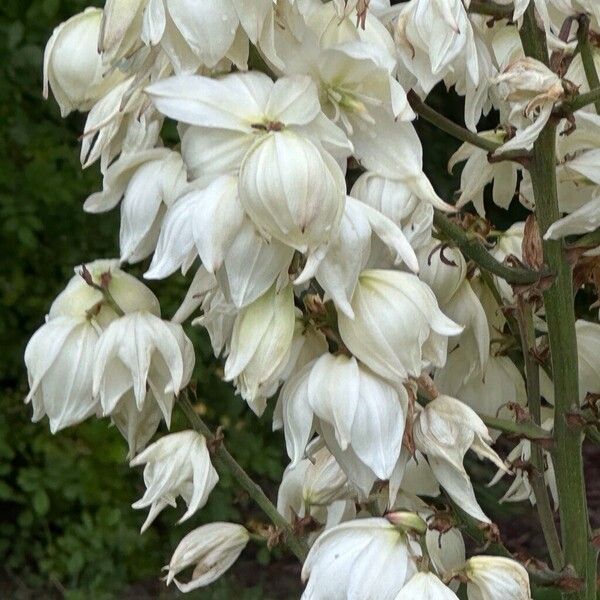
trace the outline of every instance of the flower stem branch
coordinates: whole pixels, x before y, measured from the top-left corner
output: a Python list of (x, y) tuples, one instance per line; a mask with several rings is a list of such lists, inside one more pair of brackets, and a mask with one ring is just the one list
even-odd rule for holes
[[(572, 600), (596, 600), (596, 553), (590, 542), (590, 533), (585, 487), (582, 451), (583, 434), (581, 430), (570, 428), (567, 422), (567, 413), (579, 407), (578, 376), (578, 360), (576, 338), (572, 275), (563, 240), (543, 240), (544, 260), (555, 273), (555, 278), (543, 294), (552, 361), (555, 401), (554, 439), (555, 445), (553, 452), (560, 505), (561, 529), (565, 563), (573, 566), (577, 574), (584, 582), (582, 589), (569, 596)], [(542, 237), (552, 223), (560, 218), (555, 165), (556, 124), (550, 120), (536, 141), (530, 167), (530, 172), (536, 205), (536, 215)], [(549, 60), (546, 35), (537, 25), (534, 6), (529, 4), (520, 33), (526, 55), (548, 64)]]
[[(557, 530), (551, 505), (545, 478), (545, 462), (543, 448), (537, 444), (531, 444), (531, 462), (534, 468), (533, 473), (530, 474), (530, 480), (536, 501), (536, 506), (542, 530), (552, 565), (554, 569), (561, 569), (564, 563), (564, 559), (559, 536)], [(517, 299), (517, 315), (525, 367), (528, 404), (529, 411), (533, 421), (537, 426), (541, 426), (541, 402), (539, 366), (533, 352), (535, 345), (535, 331), (532, 307), (520, 295)]]
[[(583, 94), (577, 97), (574, 102), (580, 102), (585, 100), (585, 96), (590, 96), (593, 92), (600, 93), (600, 79), (597, 72), (589, 37), (590, 17), (586, 14), (581, 14), (578, 20), (579, 24), (578, 35), (578, 49), (581, 55), (582, 62), (590, 90), (593, 90), (588, 94)], [(600, 95), (592, 100), (595, 106), (597, 113), (600, 114)]]
[(179, 403), (194, 430), (202, 434), (210, 445), (214, 446), (213, 461), (218, 471), (230, 473), (238, 483), (249, 495), (270, 519), (277, 529), (283, 533), (283, 541), (302, 563), (306, 557), (308, 549), (304, 541), (298, 537), (291, 526), (272, 503), (259, 485), (255, 483), (216, 437), (195, 410), (189, 399), (187, 392), (183, 391), (179, 398)]
[(506, 434), (513, 435), (546, 445), (552, 444), (552, 437), (550, 433), (533, 422), (517, 422), (488, 415), (477, 413), (488, 428), (494, 429), (502, 432)]
[(422, 101), (414, 91), (410, 90), (407, 95), (410, 104), (413, 110), (427, 121), (439, 129), (461, 141), (466, 142), (489, 152), (495, 152), (501, 145), (485, 138), (461, 126), (439, 113)]
[(514, 7), (512, 4), (506, 5), (500, 5), (493, 2), (482, 0), (484, 1), (472, 1), (469, 6), (469, 12), (493, 17), (499, 19), (511, 19), (514, 11)]
[(451, 221), (440, 211), (436, 210), (434, 216), (434, 224), (438, 230), (454, 241), (463, 254), (478, 264), (481, 268), (494, 274), (512, 284), (525, 285), (538, 282), (541, 278), (550, 275), (549, 271), (538, 272), (529, 269), (510, 267), (496, 260), (486, 249), (478, 239), (470, 236), (462, 228)]

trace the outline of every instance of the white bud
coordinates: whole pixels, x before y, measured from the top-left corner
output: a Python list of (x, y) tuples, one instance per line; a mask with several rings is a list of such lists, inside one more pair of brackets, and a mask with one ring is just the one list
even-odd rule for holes
[[(237, 524), (221, 522), (216, 522), (199, 527), (188, 534), (181, 540), (174, 553), (168, 566), (167, 585), (174, 581), (180, 591), (186, 593), (198, 588), (206, 586), (213, 582), (232, 566), (249, 541), (248, 531), (242, 526)], [(188, 583), (182, 583), (175, 579), (178, 573), (194, 564), (194, 569), (191, 579)]]
[(148, 516), (142, 527), (142, 533), (146, 530), (162, 510), (168, 505), (175, 506), (175, 498), (180, 494), (187, 505), (187, 510), (180, 522), (192, 516), (195, 511), (204, 506), (210, 493), (218, 481), (218, 476), (211, 462), (205, 438), (191, 429), (181, 432), (165, 435), (147, 448), (129, 463), (132, 467), (144, 465), (144, 480), (147, 488), (143, 497), (132, 505), (135, 509), (142, 509), (151, 506)]
[(390, 379), (406, 379), (409, 375), (418, 376), (427, 365), (443, 366), (446, 356), (448, 337), (461, 333), (462, 327), (453, 322), (440, 311), (437, 301), (431, 289), (414, 275), (390, 270), (365, 270), (361, 275), (350, 305), (356, 317), (352, 320), (342, 313), (338, 314), (339, 331), (344, 342), (353, 354), (378, 374)]
[(95, 8), (89, 8), (57, 26), (46, 46), (44, 56), (44, 97), (48, 98), (48, 86), (50, 86), (60, 107), (62, 116), (66, 116), (73, 110), (89, 110), (95, 102), (123, 78), (117, 71), (105, 76), (103, 64), (98, 49), (98, 39), (103, 11)]
[(420, 248), (417, 254), (419, 262), (419, 278), (430, 286), (441, 305), (449, 301), (455, 294), (466, 277), (467, 268), (465, 259), (458, 248), (448, 247), (433, 238), (429, 244)]

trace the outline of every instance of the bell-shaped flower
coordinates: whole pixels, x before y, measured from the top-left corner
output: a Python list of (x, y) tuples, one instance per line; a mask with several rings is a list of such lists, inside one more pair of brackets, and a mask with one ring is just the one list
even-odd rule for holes
[(28, 373), (30, 391), (24, 401), (33, 405), (33, 421), (37, 422), (47, 415), (49, 419), (51, 432), (55, 433), (61, 429), (78, 423), (86, 419), (98, 411), (98, 403), (92, 393), (92, 374), (96, 349), (100, 333), (99, 327), (85, 317), (59, 316), (49, 320), (36, 331), (28, 343), (25, 352), (25, 362)]
[(226, 299), (221, 289), (216, 287), (204, 295), (201, 302), (203, 315), (193, 320), (191, 325), (199, 325), (205, 327), (209, 335), (213, 352), (216, 357), (229, 354), (232, 334), (234, 325), (239, 312), (233, 304)]
[(58, 26), (54, 31), (46, 46), (44, 54), (44, 85), (43, 94), (46, 99), (50, 87), (59, 105), (63, 118), (74, 110), (88, 111), (99, 98), (100, 98), (122, 79), (123, 75), (116, 71), (109, 75), (105, 75), (101, 57), (98, 51), (98, 39), (103, 11), (96, 8), (88, 8)]
[(256, 413), (261, 415), (266, 405), (266, 398), (263, 394), (265, 385), (270, 383), (279, 370), (285, 368), (290, 355), (295, 326), (295, 313), (292, 287), (288, 286), (278, 291), (275, 286), (240, 312), (234, 323), (231, 340), (230, 353), (224, 366), (224, 374), (227, 381), (235, 380), (238, 391)]
[[(508, 256), (513, 256), (520, 260), (522, 259), (522, 248), (525, 222), (516, 222), (500, 235), (495, 246), (490, 252), (498, 261), (503, 262)], [(501, 278), (494, 277), (494, 281), (503, 299), (512, 302), (514, 297), (513, 291), (511, 285)]]
[[(209, 164), (214, 155), (223, 173), (240, 173), (239, 197), (243, 207), (259, 230), (301, 251), (313, 249), (326, 242), (341, 218), (345, 197), (345, 184), (342, 170), (324, 146), (341, 149), (346, 157), (350, 146), (343, 133), (321, 113), (316, 86), (308, 76), (281, 77), (274, 83), (261, 72), (234, 74), (218, 79), (196, 76), (178, 76), (157, 83), (146, 89), (159, 111), (175, 119), (195, 126), (198, 138), (193, 141), (195, 155), (200, 150)], [(203, 174), (192, 166), (191, 171), (199, 178)], [(235, 158), (234, 162), (220, 158), (224, 155)], [(216, 174), (211, 166), (212, 177)]]
[(508, 118), (509, 125), (518, 128), (517, 135), (494, 152), (499, 153), (520, 149), (530, 150), (538, 136), (551, 116), (554, 105), (565, 97), (565, 91), (559, 77), (542, 63), (530, 57), (525, 57), (517, 60), (507, 66), (501, 74), (496, 77), (495, 82), (498, 87), (498, 92), (511, 108)]
[(158, 515), (167, 505), (176, 506), (176, 497), (181, 495), (187, 506), (187, 510), (180, 522), (190, 517), (200, 508), (205, 505), (209, 495), (219, 478), (211, 462), (205, 438), (193, 430), (188, 430), (162, 436), (130, 462), (131, 467), (144, 465), (144, 481), (147, 489), (142, 498), (131, 505), (138, 510), (150, 507), (148, 516), (142, 527), (142, 533), (148, 528)]
[[(93, 316), (95, 322), (104, 327), (119, 316), (105, 301), (102, 291), (93, 286), (105, 287), (121, 310), (126, 313), (137, 311), (145, 311), (155, 315), (160, 315), (160, 306), (158, 300), (152, 291), (139, 280), (120, 269), (118, 260), (101, 259), (74, 269), (75, 273), (65, 288), (57, 297), (51, 306), (49, 313), (50, 320), (60, 316), (80, 317)], [(89, 277), (90, 284), (83, 278)]]
[[(389, 218), (400, 227), (413, 249), (417, 250), (430, 242), (433, 222), (433, 207), (429, 202), (420, 200), (404, 182), (383, 177), (372, 172), (365, 172), (357, 179), (351, 191), (351, 196), (367, 204)], [(378, 241), (373, 239), (371, 255)], [(390, 251), (386, 249), (388, 256)], [(392, 262), (388, 261), (390, 267)]]
[(289, 465), (285, 471), (278, 492), (277, 507), (279, 511), (291, 524), (295, 517), (302, 518), (309, 516), (324, 524), (329, 521), (331, 505), (349, 497), (349, 493), (346, 476), (327, 448), (323, 447), (311, 454), (311, 458), (304, 459), (296, 465)]
[(393, 599), (406, 583), (417, 571), (416, 560), (421, 555), (419, 546), (409, 535), (383, 518), (366, 518), (345, 522), (322, 533), (312, 546), (306, 559), (302, 571), (302, 579), (308, 583), (302, 597), (303, 600), (345, 600), (349, 598), (360, 598), (364, 600)]
[(426, 96), (438, 82), (455, 71), (464, 71), (473, 85), (477, 87), (481, 80), (480, 68), (474, 30), (462, 0), (412, 0), (404, 4), (395, 25), (394, 36), (402, 63), (413, 76), (415, 82)]
[(469, 600), (502, 600), (510, 598), (512, 600), (532, 600), (528, 573), (522, 565), (514, 560), (505, 557), (485, 555), (471, 557), (465, 564), (464, 571), (468, 581), (467, 590)]
[(411, 375), (418, 377), (426, 365), (443, 366), (446, 356), (448, 337), (461, 333), (462, 327), (453, 322), (440, 311), (437, 301), (431, 289), (414, 275), (390, 270), (365, 270), (361, 275), (350, 304), (355, 316), (353, 320), (342, 313), (338, 313), (338, 324), (342, 339), (351, 352), (376, 373), (391, 380), (404, 379)]
[(175, 396), (185, 387), (190, 380), (195, 360), (192, 344), (180, 325), (163, 320), (147, 312), (140, 311), (127, 314), (112, 322), (103, 333), (97, 347), (93, 376), (93, 394), (100, 399), (104, 413), (108, 415), (116, 408), (119, 401), (129, 390), (133, 390), (137, 408), (141, 411), (147, 398), (147, 389), (150, 389), (164, 416), (165, 420), (169, 425)]
[(395, 264), (403, 260), (407, 267), (413, 271), (418, 271), (418, 263), (415, 253), (401, 229), (388, 217), (366, 204), (347, 196), (343, 217), (337, 232), (328, 246), (324, 258), (313, 255), (313, 260), (308, 260), (306, 266), (300, 276), (295, 280), (296, 284), (302, 283), (314, 276), (326, 293), (334, 302), (337, 308), (342, 311), (350, 318), (355, 317), (349, 304), (361, 271), (366, 267), (371, 251), (371, 241), (374, 233), (395, 257)]
[(465, 279), (467, 271), (466, 261), (458, 248), (448, 248), (433, 238), (427, 245), (420, 248), (417, 255), (419, 263), (419, 278), (429, 286), (436, 296), (440, 305), (444, 305), (454, 296)]
[(105, 61), (112, 64), (129, 57), (143, 45), (153, 47), (159, 45), (169, 57), (176, 72), (196, 72), (202, 65), (213, 69), (226, 57), (239, 68), (247, 68), (248, 48), (249, 41), (258, 46), (272, 61), (278, 62), (273, 48), (274, 8), (271, 0), (224, 0), (220, 2), (207, 2), (200, 5), (189, 1), (153, 0), (107, 0), (100, 42)]
[[(178, 545), (167, 568), (168, 572), (166, 579), (167, 585), (174, 581), (181, 592), (186, 593), (198, 588), (206, 586), (215, 581), (233, 565), (247, 544), (250, 538), (248, 531), (241, 525), (224, 522), (217, 522), (204, 525), (192, 531), (183, 538)], [(190, 566), (194, 567), (190, 581), (185, 584), (176, 579), (177, 575)]]
[(486, 458), (502, 469), (507, 470), (501, 459), (489, 445), (492, 441), (486, 426), (473, 410), (460, 401), (448, 396), (439, 396), (420, 411), (414, 423), (413, 430), (414, 441), (417, 449), (427, 456), (428, 461), (436, 478), (452, 499), (466, 512), (480, 521), (490, 522), (477, 503), (472, 484), (463, 465), (464, 456), (469, 449), (473, 450), (480, 458)]
[(374, 472), (379, 479), (385, 480), (390, 477), (399, 458), (402, 444), (408, 399), (407, 393), (402, 385), (394, 386), (377, 376), (354, 358), (342, 355), (336, 356), (326, 353), (314, 363), (308, 380), (307, 399), (316, 416), (331, 426), (340, 449), (344, 452), (350, 445), (359, 459)]
[(458, 596), (435, 575), (428, 572), (417, 572), (395, 597), (394, 600), (458, 600)]
[(253, 223), (246, 215), (239, 201), (237, 176), (223, 175), (213, 180), (206, 188), (192, 189), (182, 196), (167, 210), (151, 265), (145, 276), (152, 279), (165, 277), (181, 268), (185, 273), (198, 255), (208, 273), (215, 273), (223, 291), (229, 296), (235, 306), (240, 308), (250, 304), (270, 288), (281, 273), (287, 271), (293, 255), (293, 249), (276, 240), (267, 241), (257, 230)]
[(147, 391), (148, 397), (140, 410), (137, 405), (133, 391), (129, 390), (118, 402), (110, 415), (111, 420), (128, 443), (129, 450), (127, 457), (130, 460), (144, 448), (158, 429), (163, 416), (158, 404), (152, 396), (152, 390)]
[(167, 208), (181, 193), (186, 182), (186, 172), (180, 153), (163, 148), (156, 148), (138, 153), (123, 155), (110, 166), (104, 175), (103, 191), (91, 195), (84, 204), (84, 208), (87, 212), (96, 213), (108, 211), (115, 207), (122, 198), (120, 238), (121, 262), (135, 263), (149, 256), (156, 246), (163, 216)]

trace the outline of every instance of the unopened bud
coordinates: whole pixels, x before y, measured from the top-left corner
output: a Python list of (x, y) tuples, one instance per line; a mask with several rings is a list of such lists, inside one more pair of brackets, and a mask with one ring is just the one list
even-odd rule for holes
[(387, 520), (396, 527), (407, 532), (414, 532), (420, 535), (426, 534), (427, 528), (427, 524), (420, 516), (415, 513), (404, 511), (396, 511), (386, 515)]

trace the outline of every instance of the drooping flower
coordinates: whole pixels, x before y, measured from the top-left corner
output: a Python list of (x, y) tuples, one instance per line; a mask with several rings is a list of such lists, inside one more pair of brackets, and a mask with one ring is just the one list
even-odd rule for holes
[(427, 456), (429, 463), (436, 478), (452, 499), (466, 512), (480, 521), (490, 522), (489, 518), (484, 514), (476, 500), (472, 484), (463, 465), (464, 456), (469, 449), (473, 450), (479, 457), (488, 459), (501, 469), (508, 470), (501, 459), (489, 445), (492, 441), (486, 426), (473, 410), (458, 400), (447, 396), (439, 396), (420, 411), (415, 421), (413, 432), (415, 444), (418, 450)]
[(175, 396), (186, 386), (190, 379), (195, 360), (192, 344), (183, 331), (181, 325), (162, 320), (147, 312), (140, 311), (127, 314), (112, 322), (103, 333), (98, 344), (95, 360), (93, 376), (93, 394), (100, 399), (104, 413), (108, 415), (114, 410), (120, 400), (129, 390), (133, 390), (138, 410), (142, 411), (147, 395), (147, 389), (150, 389), (164, 416), (165, 420), (169, 425)]
[(218, 481), (218, 476), (211, 462), (205, 438), (191, 429), (163, 436), (147, 448), (130, 462), (131, 467), (145, 465), (144, 478), (146, 490), (142, 498), (131, 505), (137, 509), (150, 508), (147, 518), (142, 527), (142, 533), (148, 528), (158, 515), (167, 505), (176, 506), (176, 496), (181, 496), (188, 507), (180, 522), (190, 517), (205, 504), (210, 493)]
[(531, 600), (531, 593), (528, 573), (522, 565), (514, 560), (505, 557), (481, 555), (470, 558), (465, 565), (464, 572), (468, 580), (467, 589), (469, 600), (502, 600), (508, 598), (512, 600)]
[(54, 31), (46, 46), (44, 54), (44, 98), (48, 97), (49, 86), (52, 91), (64, 117), (74, 110), (88, 111), (99, 98), (100, 98), (122, 79), (123, 75), (116, 72), (106, 76), (98, 48), (98, 39), (103, 11), (96, 8), (88, 8), (58, 26)]
[[(247, 544), (250, 538), (248, 531), (241, 525), (223, 522), (215, 522), (200, 527), (187, 534), (179, 543), (168, 566), (168, 573), (166, 579), (167, 585), (174, 581), (180, 591), (186, 593), (198, 588), (206, 586), (213, 582), (231, 567)], [(180, 583), (176, 578), (178, 574), (190, 566), (194, 566), (190, 582)]]
[(417, 570), (415, 559), (420, 556), (420, 548), (408, 535), (384, 518), (364, 518), (350, 521), (329, 529), (322, 533), (312, 546), (302, 569), (302, 579), (308, 583), (303, 595), (303, 600), (345, 600), (349, 598), (361, 598), (361, 600), (393, 600), (396, 595)]
[(343, 341), (354, 355), (377, 373), (391, 380), (406, 379), (409, 375), (418, 376), (427, 365), (441, 366), (445, 363), (448, 337), (461, 333), (462, 327), (453, 322), (442, 313), (431, 289), (414, 275), (390, 270), (366, 270), (361, 274), (351, 302), (355, 318), (351, 319), (341, 312), (338, 316), (338, 324)]
[(30, 391), (24, 401), (33, 405), (33, 421), (37, 422), (47, 415), (49, 419), (51, 432), (55, 433), (61, 429), (79, 423), (98, 411), (99, 406), (92, 392), (92, 373), (96, 348), (99, 336), (99, 328), (85, 317), (74, 317), (60, 316), (50, 320), (39, 329), (28, 342), (25, 352), (25, 362), (28, 372)]
[(394, 600), (458, 600), (458, 596), (437, 577), (434, 574), (425, 572), (417, 572), (400, 591)]

